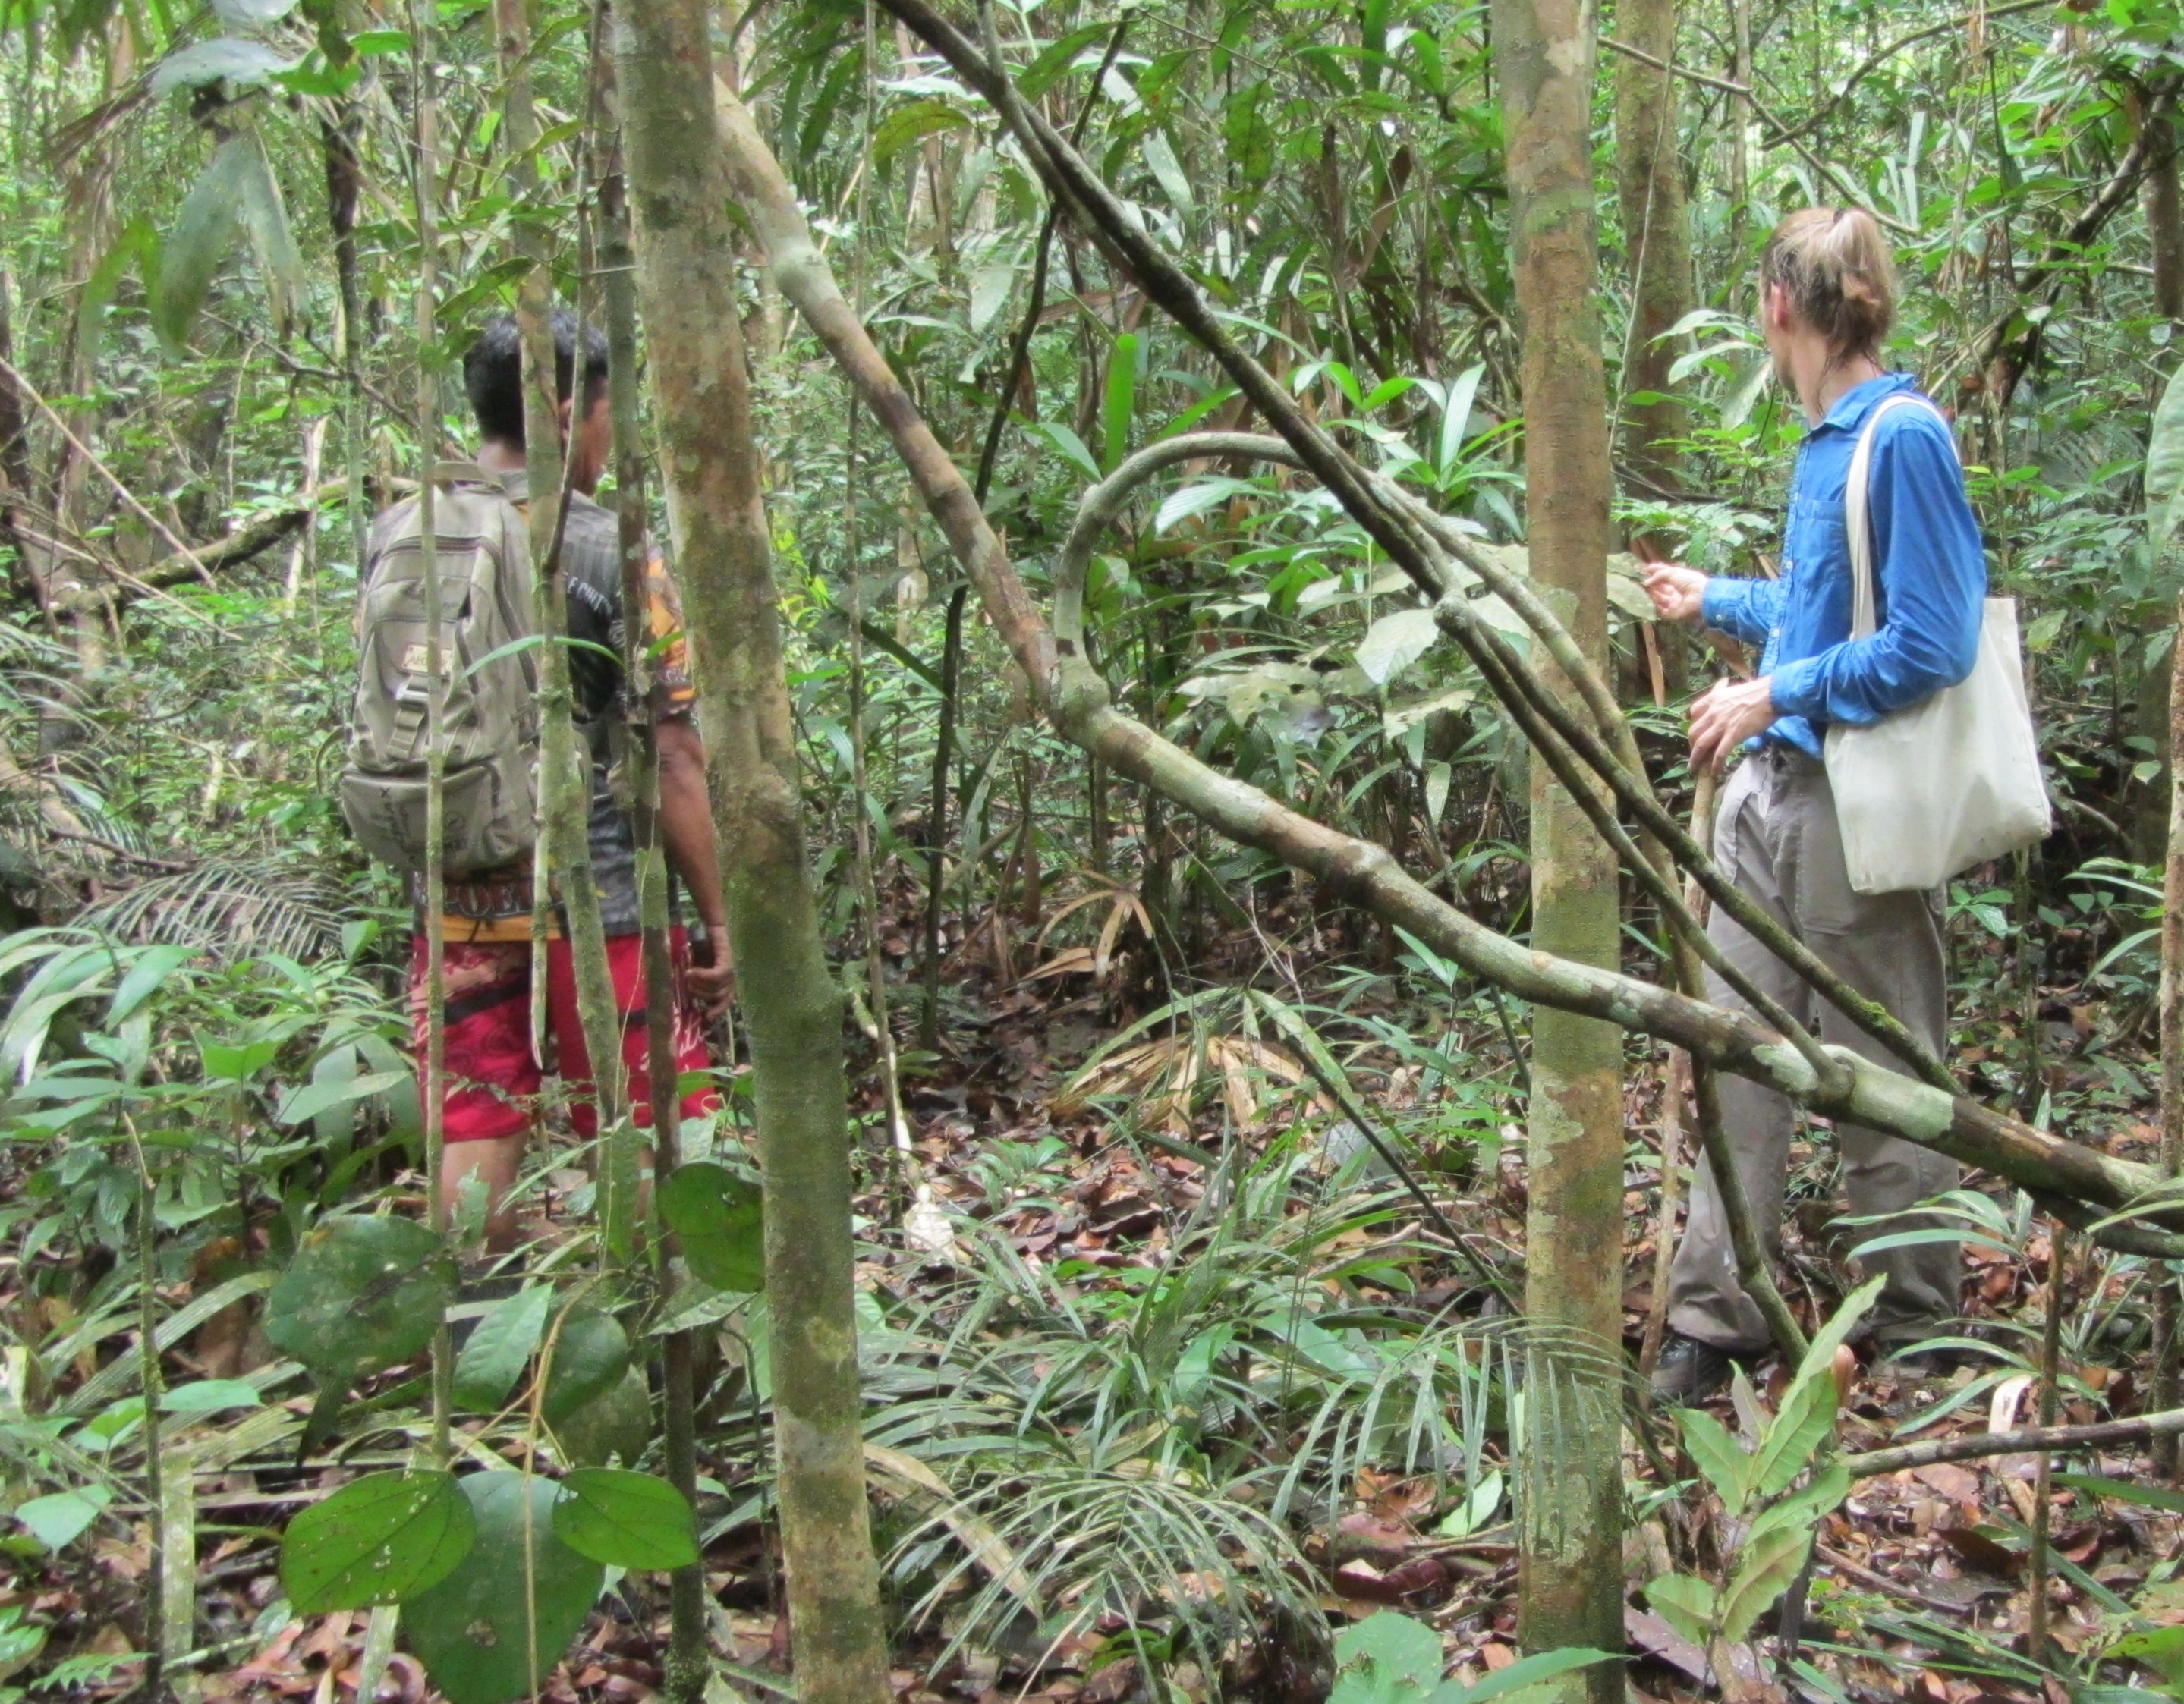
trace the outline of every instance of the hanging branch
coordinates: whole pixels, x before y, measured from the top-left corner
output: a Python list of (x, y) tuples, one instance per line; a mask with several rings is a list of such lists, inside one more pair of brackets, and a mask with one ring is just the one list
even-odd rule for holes
[(2137, 1200), (2159, 1181), (2158, 1171), (2078, 1144), (1837, 1049), (1848, 1078), (1826, 1088), (1792, 1046), (1751, 1017), (1620, 973), (1541, 954), (1486, 928), (1407, 874), (1384, 847), (1333, 830), (1202, 762), (1112, 706), (1106, 685), (1073, 649), (1066, 654), (1042, 620), (964, 480), (842, 298), (779, 169), (741, 103), (716, 85), (730, 187), (766, 247), (776, 280), (883, 426), (1040, 704), (1065, 736), (1236, 842), (1260, 849), (1323, 882), (1347, 899), (1404, 928), (1474, 975), (1525, 1000), (1612, 1021), (1683, 1045), (1698, 1062), (1745, 1076), (1828, 1115), (1896, 1134), (2056, 1196), (2114, 1209)]

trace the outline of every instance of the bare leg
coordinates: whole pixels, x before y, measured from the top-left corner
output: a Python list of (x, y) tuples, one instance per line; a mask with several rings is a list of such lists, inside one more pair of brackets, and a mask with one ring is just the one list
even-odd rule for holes
[(463, 1186), (474, 1173), (482, 1178), (487, 1192), (486, 1246), (493, 1254), (512, 1250), (516, 1240), (516, 1214), (508, 1199), (518, 1178), (528, 1138), (527, 1132), (505, 1137), (451, 1143), (444, 1150), (439, 1187), (441, 1209), (450, 1222), (459, 1211)]

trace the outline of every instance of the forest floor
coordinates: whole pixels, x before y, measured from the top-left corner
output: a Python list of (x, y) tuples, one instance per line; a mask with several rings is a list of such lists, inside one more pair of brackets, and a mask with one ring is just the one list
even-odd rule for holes
[[(1106, 1087), (1139, 1100), (1128, 1120), (1076, 1080), (1126, 1014), (1083, 972), (1000, 982), (987, 954), (950, 982), (947, 1045), (905, 1082), (910, 1155), (871, 1150), (859, 1283), (879, 1301), (911, 1299), (960, 1277), (978, 1226), (1032, 1267), (1066, 1265), (1074, 1294), (1125, 1289), (1171, 1258), (1170, 1228), (1203, 1200), (1224, 1144), (1261, 1144), (1302, 1128), (1318, 1141), (1334, 1121), (1279, 1051), (1237, 1043), (1203, 1055), (1200, 1098), (1176, 1094), (1173, 1069), (1189, 1047), (1108, 1055)], [(1814, 1699), (2066, 1699), (2025, 1662), (2036, 1462), (2022, 1456), (1919, 1467), (1863, 1482), (1823, 1524), (1802, 1632), (1801, 1694)], [(401, 1431), (355, 1434), (340, 1464), (298, 1470), (285, 1444), (215, 1462), (195, 1484), (201, 1700), (353, 1699), (368, 1620), (363, 1612), (290, 1620), (276, 1629), (278, 1529), (294, 1511), (369, 1468), (400, 1463)], [(1457, 1677), (1474, 1680), (1517, 1661), (1518, 1546), (1504, 1503), (1450, 1528), (1472, 1488), (1369, 1469), (1354, 1477), (1346, 1512), (1305, 1536), (1318, 1602), (1337, 1626), (1394, 1606), (1434, 1625)], [(1965, 1328), (1995, 1338), (1997, 1358), (1917, 1383), (1861, 1367), (1841, 1413), (1844, 1449), (2032, 1423), (2036, 1394), (2021, 1318), (2042, 1303), (2052, 1250), (2036, 1221), (2020, 1240), (1975, 1240), (1965, 1247)], [(98, 1699), (128, 1691), (154, 1561), (142, 1521), (42, 1556), (24, 1541), (0, 1603), (55, 1629), (30, 1685)], [(2112, 1644), (2121, 1614), (2184, 1625), (2184, 1584), (2163, 1586), (2184, 1537), (2180, 1513), (2059, 1487), (2052, 1495), (2052, 1637), (2062, 1668)], [(1098, 1623), (1052, 1646), (949, 1656), (944, 1625), (904, 1634), (892, 1679), (903, 1704), (1117, 1704), (1160, 1693)], [(760, 1519), (716, 1531), (706, 1551), (718, 1654), (744, 1696), (789, 1696), (794, 1684), (776, 1547)], [(558, 1704), (640, 1704), (658, 1687), (668, 1624), (661, 1583), (631, 1577), (610, 1595), (543, 1695)], [(2084, 1423), (2141, 1407), (2125, 1345), (2103, 1333), (2137, 1280), (2130, 1263), (2075, 1256), (2070, 1356), (2059, 1420)], [(1846, 1288), (1825, 1132), (1799, 1144), (1786, 1266), (1792, 1303), (1811, 1324), (1825, 1319)], [(1660, 1070), (1641, 1060), (1629, 1075), (1625, 1329), (1634, 1351), (1645, 1328), (1657, 1226)], [(1490, 1173), (1435, 1171), (1435, 1191), (1477, 1253), (1520, 1286), (1525, 1200), (1521, 1139), (1513, 1125)], [(1628, 1542), (1633, 1595), (1675, 1554), (1704, 1561), (1716, 1541), (1703, 1498), (1663, 1496), (1661, 1464), (1631, 1432), (1628, 1459), (1638, 1518)], [(1716, 1684), (1704, 1653), (1653, 1613), (1628, 1609), (1634, 1697), (1792, 1696), (1755, 1676)], [(1409, 1261), (1403, 1289), (1378, 1296), (1389, 1311), (1420, 1320), (1482, 1306), (1474, 1269), (1443, 1255)], [(729, 1405), (701, 1441), (715, 1517), (754, 1482), (751, 1419)], [(526, 1231), (535, 1250), (565, 1237), (588, 1180), (568, 1168), (534, 1199)], [(1327, 1673), (1277, 1662), (1242, 1688), (1270, 1704), (1315, 1704)], [(1400, 1118), (1416, 1075), (1367, 1050), (1352, 1059), (1382, 1111)], [(230, 1350), (203, 1332), (169, 1356), (175, 1378), (220, 1373)], [(2142, 1148), (2154, 1134), (2098, 1072), (2119, 1150)], [(431, 1695), (421, 1666), (398, 1651), (379, 1697), (420, 1704)], [(2107, 1478), (2152, 1483), (2142, 1451), (2070, 1465)], [(1195, 1666), (1168, 1664), (1163, 1679), (1186, 1697), (1217, 1690)], [(876, 1073), (859, 1089), (868, 1130), (887, 1128)], [(1712, 1405), (1732, 1433), (1756, 1420), (1742, 1395)], [(1779, 1396), (1787, 1372), (1769, 1362), (1754, 1373), (1759, 1397)], [(397, 1392), (415, 1369), (393, 1368), (375, 1387)], [(1475, 1055), (1492, 1061), (1501, 1039), (1482, 1032)], [(900, 936), (886, 944), (900, 969), (910, 950)], [(163, 1293), (179, 1307), (192, 1284)]]

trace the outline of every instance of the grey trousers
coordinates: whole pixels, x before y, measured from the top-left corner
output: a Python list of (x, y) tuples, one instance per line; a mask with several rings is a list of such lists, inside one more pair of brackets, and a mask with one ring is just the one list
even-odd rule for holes
[[(1725, 874), (1860, 993), (1881, 1003), (1940, 1055), (1947, 1044), (1946, 955), (1939, 892), (1860, 895), (1849, 886), (1832, 794), (1824, 766), (1800, 753), (1773, 745), (1747, 759), (1726, 779), (1718, 809), (1713, 855)], [(1668, 1323), (1676, 1332), (1740, 1352), (1765, 1347), (1770, 1338), (1758, 1308), (1737, 1282), (1733, 1250), (1710, 1170), (1701, 1162), (1685, 1231), (1673, 1264)], [(1747, 1198), (1770, 1254), (1779, 1253), (1788, 1157), (1796, 1112), (1788, 1098), (1726, 1072), (1719, 1078), (1724, 1128)], [(1838, 1123), (1836, 1134), (1852, 1214), (1893, 1212), (1956, 1187), (1959, 1167), (1949, 1157), (1864, 1127)], [(1885, 1272), (1888, 1283), (1866, 1328), (1877, 1343), (1895, 1344), (1927, 1335), (1958, 1311), (1958, 1245), (1939, 1243), (1885, 1251), (1869, 1258), (1869, 1272)], [(1902, 1066), (1717, 907), (1708, 933), (1729, 960), (1828, 1043), (1842, 1044), (1877, 1062)], [(1709, 972), (1709, 998), (1724, 1006), (1744, 1011), (1744, 1003)]]

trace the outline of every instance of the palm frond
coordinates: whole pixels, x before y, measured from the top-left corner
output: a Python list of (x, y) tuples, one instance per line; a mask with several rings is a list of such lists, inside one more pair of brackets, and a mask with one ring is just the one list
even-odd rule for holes
[(306, 962), (338, 951), (342, 938), (341, 915), (310, 881), (292, 874), (270, 872), (225, 861), (211, 861), (191, 870), (148, 879), (126, 892), (89, 906), (74, 920), (79, 926), (128, 941), (170, 943), (200, 948), (226, 963), (255, 955), (276, 955)]

